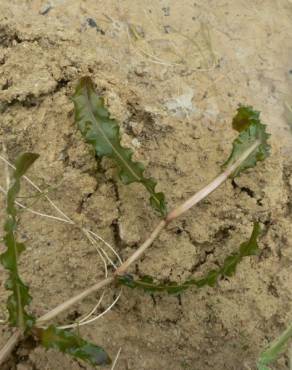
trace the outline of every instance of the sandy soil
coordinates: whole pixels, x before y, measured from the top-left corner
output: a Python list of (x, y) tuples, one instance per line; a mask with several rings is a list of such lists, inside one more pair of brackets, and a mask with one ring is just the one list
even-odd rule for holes
[[(178, 298), (164, 295), (151, 296), (125, 289), (118, 303), (106, 316), (80, 331), (85, 337), (103, 346), (113, 356), (123, 348), (115, 370), (161, 370), (254, 369), (258, 353), (283, 330), (292, 317), (291, 293), (292, 189), (291, 130), (284, 114), (284, 106), (290, 95), (292, 79), (291, 17), (292, 4), (291, 0), (177, 1), (83, 0), (22, 1), (0, 0), (0, 140), (6, 144), (8, 156), (12, 161), (22, 151), (35, 151), (41, 156), (29, 175), (42, 188), (50, 187), (50, 196), (60, 208), (80, 225), (85, 225), (103, 236), (125, 258), (134, 251), (158, 220), (148, 204), (147, 193), (138, 185), (122, 186), (111, 162), (103, 161), (97, 165), (90, 149), (83, 141), (74, 123), (71, 97), (78, 77), (91, 75), (98, 89), (105, 96), (112, 115), (121, 122), (124, 143), (134, 149), (136, 157), (147, 165), (147, 173), (159, 180), (159, 188), (167, 194), (169, 206), (173, 207), (204, 185), (218, 173), (230, 150), (234, 135), (230, 123), (238, 103), (249, 104), (260, 110), (271, 134), (272, 155), (264, 164), (236, 179), (234, 184), (228, 182), (198, 206), (169, 227), (132, 271), (178, 281), (197, 276), (220, 263), (250, 235), (253, 220), (260, 220), (264, 229), (259, 257), (245, 259), (234, 278), (222, 281), (215, 289), (191, 290)], [(103, 265), (96, 252), (77, 228), (23, 213), (18, 233), (28, 247), (22, 259), (21, 272), (33, 295), (33, 313), (40, 315), (103, 277)], [(46, 351), (39, 347), (31, 349), (21, 346), (6, 365), (5, 369), (30, 370), (92, 369), (53, 350)], [(93, 296), (61, 317), (58, 322), (69, 323), (92, 308), (98, 296)], [(0, 316), (5, 317), (5, 272), (0, 269)], [(106, 297), (99, 310), (103, 310), (118, 292), (112, 289), (106, 292)], [(0, 346), (4, 344), (10, 334), (9, 328), (0, 327)], [(272, 369), (288, 369), (288, 360), (284, 355)], [(41, 199), (35, 206), (40, 211), (52, 213), (47, 203)], [(1, 185), (5, 181), (1, 170)]]

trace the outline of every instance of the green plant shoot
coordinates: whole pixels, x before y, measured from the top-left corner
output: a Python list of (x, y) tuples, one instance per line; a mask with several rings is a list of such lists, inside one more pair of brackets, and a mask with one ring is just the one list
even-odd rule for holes
[(16, 219), (17, 211), (15, 205), (15, 201), (20, 189), (20, 182), (21, 178), (28, 169), (38, 157), (38, 154), (29, 153), (25, 153), (16, 160), (15, 169), (12, 175), (10, 186), (7, 196), (7, 208), (6, 206), (7, 217), (4, 228), (5, 233), (4, 240), (6, 251), (0, 255), (0, 261), (9, 274), (9, 276), (5, 287), (13, 293), (8, 297), (7, 306), (9, 314), (9, 321), (12, 326), (16, 326), (23, 330), (31, 329), (35, 321), (34, 317), (26, 311), (25, 307), (31, 302), (31, 298), (28, 286), (23, 283), (18, 272), (18, 258), (25, 249), (25, 245), (16, 241), (16, 231), (17, 223)]
[(118, 277), (118, 282), (131, 288), (139, 288), (149, 293), (160, 292), (166, 292), (169, 294), (179, 294), (189, 288), (194, 287), (200, 288), (205, 286), (209, 286), (213, 287), (221, 277), (230, 277), (234, 275), (236, 270), (237, 265), (241, 262), (244, 257), (256, 255), (259, 250), (257, 240), (260, 234), (260, 227), (258, 223), (255, 223), (250, 238), (247, 242), (243, 242), (240, 246), (239, 251), (233, 253), (225, 259), (222, 267), (208, 272), (203, 278), (197, 279), (189, 279), (181, 284), (174, 282), (165, 283), (157, 282), (150, 276), (144, 276), (140, 279), (135, 280), (132, 275), (126, 275)]
[(106, 365), (112, 362), (107, 354), (102, 348), (80, 338), (78, 334), (76, 334), (69, 330), (65, 330), (57, 328), (51, 324), (47, 329), (39, 331), (39, 335), (42, 345), (46, 348), (53, 348), (77, 358), (81, 359), (94, 366), (99, 365)]
[(259, 358), (257, 365), (258, 370), (271, 370), (271, 368), (267, 366), (269, 365), (278, 358), (280, 354), (284, 352), (289, 342), (292, 338), (292, 323), (290, 323), (290, 324), (286, 330), (277, 338), (272, 342), (264, 352), (262, 352)]
[(231, 176), (234, 178), (247, 169), (255, 166), (258, 161), (262, 161), (269, 156), (270, 146), (267, 141), (270, 136), (266, 131), (266, 125), (262, 124), (260, 120), (260, 113), (249, 106), (240, 106), (237, 111), (237, 113), (233, 119), (232, 125), (235, 130), (239, 132), (238, 137), (234, 140), (232, 152), (227, 160), (223, 165), (223, 168), (227, 168), (237, 161), (247, 149), (256, 143), (259, 143), (251, 153), (234, 171)]
[(0, 261), (9, 274), (6, 284), (6, 288), (12, 292), (7, 301), (7, 307), (9, 314), (9, 322), (12, 326), (17, 327), (27, 336), (33, 336), (38, 339), (45, 348), (54, 348), (83, 360), (92, 365), (102, 365), (109, 364), (111, 361), (108, 355), (102, 348), (83, 339), (69, 330), (60, 329), (52, 325), (46, 329), (42, 329), (35, 326), (36, 320), (34, 316), (27, 312), (26, 308), (30, 303), (32, 299), (30, 295), (28, 286), (23, 283), (18, 272), (18, 258), (25, 249), (24, 243), (20, 243), (16, 240), (17, 216), (17, 210), (15, 204), (16, 199), (20, 189), (20, 179), (39, 156), (38, 154), (30, 153), (24, 153), (15, 161), (15, 169), (10, 180), (10, 185), (7, 196), (7, 208), (6, 206), (7, 217), (4, 228), (5, 232), (4, 241), (6, 247), (6, 251), (0, 255)]
[(136, 182), (141, 183), (147, 190), (150, 194), (150, 202), (152, 207), (159, 212), (162, 216), (166, 216), (166, 203), (164, 194), (161, 192), (155, 192), (155, 188), (157, 183), (153, 178), (146, 178), (144, 175), (144, 164), (132, 161), (133, 151), (129, 148), (122, 147), (118, 122), (110, 117), (109, 112), (105, 106), (104, 99), (96, 94), (92, 80), (88, 77), (82, 77), (78, 84), (73, 98), (75, 109), (75, 120), (81, 133), (87, 142), (93, 145), (97, 156), (101, 158), (105, 156), (111, 158), (119, 168), (119, 176), (122, 182), (127, 185)]

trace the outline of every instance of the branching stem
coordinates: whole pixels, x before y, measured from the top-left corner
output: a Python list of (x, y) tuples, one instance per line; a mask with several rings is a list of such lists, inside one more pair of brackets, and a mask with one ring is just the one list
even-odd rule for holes
[(166, 225), (184, 213), (205, 198), (216, 189), (229, 178), (232, 174), (248, 157), (261, 143), (257, 140), (249, 149), (244, 152), (240, 158), (229, 167), (206, 186), (191, 197), (185, 202), (181, 205), (173, 210), (166, 216), (165, 220), (161, 221), (155, 229), (147, 240), (120, 266), (115, 272), (115, 274), (120, 275), (124, 274), (125, 272), (133, 262), (140, 258), (140, 257), (153, 242), (157, 237)]
[[(163, 221), (162, 219), (149, 237), (122, 265), (117, 269), (112, 277), (109, 277), (93, 285), (82, 292), (56, 307), (38, 319), (35, 326), (42, 327), (48, 321), (65, 311), (78, 302), (82, 300), (91, 294), (113, 283), (116, 275), (123, 275), (134, 262), (139, 259), (158, 236), (163, 229), (172, 221), (184, 213), (210, 194), (230, 177), (234, 172), (261, 143), (257, 140), (253, 145), (244, 152), (241, 157), (210, 183), (194, 195), (181, 205), (169, 213)], [(0, 365), (4, 362), (13, 350), (21, 338), (22, 334), (18, 329), (10, 338), (0, 352)], [(71, 222), (70, 218), (67, 222)]]
[(115, 281), (115, 275), (123, 275), (134, 262), (141, 257), (141, 256), (153, 242), (164, 228), (172, 221), (184, 213), (210, 194), (231, 176), (234, 172), (249, 156), (260, 145), (260, 141), (255, 141), (253, 145), (244, 152), (241, 157), (210, 183), (190, 198), (180, 206), (175, 209), (168, 214), (165, 219), (160, 222), (151, 234), (150, 236), (133, 254), (115, 271), (114, 276), (105, 279), (58, 306), (37, 320), (37, 325), (41, 326), (45, 323), (69, 308), (76, 303), (82, 300), (89, 295), (110, 284)]

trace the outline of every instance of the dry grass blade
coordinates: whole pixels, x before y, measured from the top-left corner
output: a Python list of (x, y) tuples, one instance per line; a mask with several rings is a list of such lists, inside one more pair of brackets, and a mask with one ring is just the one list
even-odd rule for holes
[(115, 370), (114, 369), (118, 361), (122, 348), (121, 347), (118, 351), (116, 356), (114, 360), (112, 365), (111, 370)]
[(6, 343), (4, 347), (0, 350), (0, 365), (1, 365), (5, 362), (20, 340), (22, 336), (22, 333), (19, 331), (21, 330), (17, 330), (9, 339)]
[[(116, 270), (117, 266), (109, 256), (107, 252), (99, 244), (101, 241), (107, 249), (114, 254), (117, 259), (119, 264), (122, 264), (122, 261), (119, 255), (111, 245), (107, 242), (99, 235), (92, 231), (86, 228), (79, 226), (69, 217), (47, 196), (44, 197), (54, 209), (58, 212), (60, 216), (51, 215), (36, 211), (32, 209), (27, 207), (23, 204), (15, 200), (15, 204), (19, 207), (31, 213), (41, 217), (47, 218), (52, 220), (69, 224), (79, 227), (79, 228), (94, 247), (103, 263), (104, 267), (105, 275), (106, 279), (108, 276), (107, 260)], [(96, 311), (104, 297), (104, 292), (97, 303), (94, 307), (90, 312), (90, 314), (86, 314), (85, 318), (77, 319), (75, 323), (61, 326), (63, 328), (71, 328), (76, 327), (82, 323), (88, 324), (89, 317), (93, 315)], [(22, 177), (35, 189), (42, 194), (42, 190), (31, 180), (26, 176)], [(5, 167), (9, 167), (15, 170), (15, 166), (11, 163), (4, 157), (0, 154), (0, 160), (4, 161)], [(107, 312), (116, 304), (117, 300), (113, 300), (115, 301), (105, 311), (98, 315), (98, 318), (101, 317)], [(7, 191), (0, 185), (0, 191), (6, 195)], [(97, 319), (94, 315), (93, 321)], [(4, 319), (2, 323), (5, 323)]]

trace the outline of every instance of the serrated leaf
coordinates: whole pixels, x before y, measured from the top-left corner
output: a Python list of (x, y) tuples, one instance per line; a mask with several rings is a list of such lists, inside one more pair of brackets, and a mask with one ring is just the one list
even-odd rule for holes
[(270, 152), (270, 146), (268, 143), (268, 139), (271, 135), (266, 132), (266, 125), (262, 124), (260, 120), (260, 113), (249, 106), (241, 106), (237, 109), (237, 113), (233, 119), (232, 127), (239, 132), (239, 136), (234, 141), (232, 151), (228, 159), (223, 165), (224, 168), (230, 166), (238, 160), (244, 152), (245, 152), (257, 142), (258, 144), (248, 157), (236, 168), (231, 177), (235, 177), (247, 169), (255, 166), (258, 161), (262, 161), (268, 157)]
[(214, 287), (216, 285), (219, 274), (218, 275), (218, 270), (212, 270), (208, 272), (205, 277), (202, 278), (197, 280), (191, 280), (193, 284), (199, 288), (206, 286)]
[(126, 185), (135, 182), (141, 183), (147, 189), (150, 194), (150, 203), (153, 208), (160, 212), (163, 216), (166, 215), (166, 203), (164, 194), (161, 192), (156, 193), (155, 189), (157, 182), (152, 178), (146, 178), (144, 175), (144, 164), (132, 161), (133, 151), (129, 148), (122, 147), (118, 122), (110, 117), (109, 112), (105, 106), (104, 99), (96, 94), (92, 80), (88, 77), (84, 77), (79, 81), (72, 99), (75, 107), (75, 120), (81, 133), (88, 143), (92, 144), (95, 150), (97, 156), (101, 158), (105, 156), (112, 158), (119, 168), (119, 176), (122, 182)]
[(258, 253), (259, 249), (257, 242), (257, 239), (261, 232), (260, 227), (258, 223), (255, 223), (253, 229), (250, 239), (246, 242), (243, 242), (240, 246), (240, 248), (238, 252), (232, 254), (225, 259), (223, 266), (220, 270), (220, 275), (229, 277), (233, 275), (235, 273), (237, 265), (242, 261), (243, 257), (256, 255)]
[(223, 277), (229, 277), (235, 274), (237, 265), (241, 262), (244, 257), (256, 255), (259, 250), (257, 240), (260, 234), (260, 227), (258, 223), (255, 223), (253, 229), (250, 239), (248, 241), (241, 244), (238, 252), (232, 254), (225, 259), (222, 267), (208, 272), (203, 278), (197, 279), (189, 279), (181, 284), (174, 282), (162, 283), (164, 282), (155, 282), (153, 277), (147, 275), (139, 279), (134, 279), (132, 275), (128, 274), (118, 277), (118, 283), (126, 286), (132, 289), (137, 288), (141, 289), (149, 293), (166, 292), (169, 294), (180, 294), (185, 290), (194, 286), (198, 288), (206, 286), (214, 287), (218, 280)]
[(7, 218), (4, 227), (5, 234), (4, 239), (4, 243), (6, 247), (6, 251), (0, 255), (0, 261), (4, 268), (8, 270), (9, 276), (5, 286), (7, 290), (11, 290), (12, 294), (8, 298), (7, 303), (7, 307), (9, 314), (9, 321), (12, 326), (16, 326), (24, 330), (29, 329), (33, 326), (35, 320), (33, 316), (26, 312), (25, 307), (30, 304), (31, 300), (28, 286), (23, 283), (18, 272), (18, 258), (25, 249), (25, 244), (17, 242), (15, 235), (17, 224), (16, 218), (17, 212), (15, 205), (15, 201), (20, 189), (20, 182), (21, 178), (38, 157), (38, 155), (33, 153), (24, 153), (15, 161), (15, 169), (12, 175), (10, 186), (7, 196), (7, 208), (6, 206)]
[(41, 341), (41, 343), (46, 349), (52, 348), (68, 354), (74, 357), (85, 361), (90, 364), (94, 366), (101, 365), (106, 365), (111, 363), (110, 359), (106, 352), (100, 347), (83, 339), (77, 334), (74, 333), (70, 330), (56, 328), (53, 324), (46, 329), (38, 329), (37, 334)]

